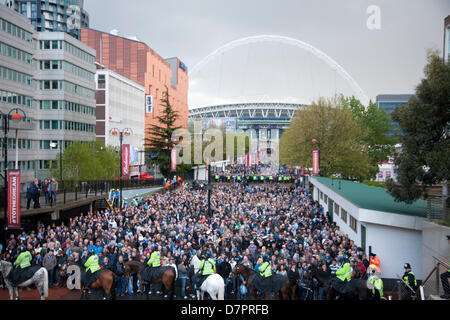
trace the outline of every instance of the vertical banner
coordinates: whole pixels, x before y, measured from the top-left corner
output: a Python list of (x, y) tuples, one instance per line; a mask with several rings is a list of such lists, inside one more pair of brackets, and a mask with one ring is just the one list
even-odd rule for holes
[(317, 150), (313, 150), (312, 155), (312, 162), (313, 174), (314, 176), (318, 176), (319, 174), (319, 151)]
[(126, 178), (129, 178), (130, 172), (130, 145), (128, 144), (123, 144), (122, 147), (122, 176)]
[(8, 206), (7, 210), (8, 218), (8, 229), (20, 229), (20, 170), (8, 170)]
[(176, 171), (177, 161), (177, 151), (175, 148), (171, 150), (171, 171)]
[(245, 167), (249, 167), (249, 154), (245, 154)]

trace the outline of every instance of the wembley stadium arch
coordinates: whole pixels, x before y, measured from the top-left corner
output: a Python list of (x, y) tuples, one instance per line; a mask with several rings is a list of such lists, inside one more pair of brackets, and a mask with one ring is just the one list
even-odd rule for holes
[[(213, 120), (216, 126), (221, 123), (223, 127), (251, 132), (257, 135), (250, 138), (279, 139), (284, 130), (288, 129), (291, 121), (297, 110), (306, 106), (306, 103), (292, 103), (292, 101), (280, 102), (273, 101), (273, 99), (267, 98), (273, 102), (257, 99), (255, 101), (251, 98), (246, 101), (235, 103), (204, 105), (200, 106), (190, 105), (189, 114), (189, 121), (202, 120), (202, 128), (206, 129), (212, 125)], [(355, 96), (366, 106), (369, 100), (362, 89), (346, 70), (334, 60), (322, 51), (309, 44), (299, 40), (283, 36), (273, 35), (257, 35), (236, 40), (228, 43), (215, 50), (205, 57), (190, 70), (189, 75), (190, 78), (195, 78), (206, 65), (214, 59), (235, 48), (254, 43), (265, 42), (275, 42), (297, 47), (310, 53), (323, 62), (332, 70), (344, 80), (352, 90)]]

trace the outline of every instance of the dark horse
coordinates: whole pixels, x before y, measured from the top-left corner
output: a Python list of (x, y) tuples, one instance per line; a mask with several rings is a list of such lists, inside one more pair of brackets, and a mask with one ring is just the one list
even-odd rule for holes
[(125, 268), (124, 273), (126, 278), (128, 279), (131, 273), (136, 273), (140, 282), (139, 290), (141, 293), (144, 292), (143, 287), (144, 282), (151, 284), (157, 284), (162, 283), (166, 289), (169, 294), (169, 299), (173, 301), (174, 290), (173, 285), (176, 276), (174, 268), (168, 268), (163, 272), (162, 276), (155, 280), (150, 282), (146, 281), (142, 278), (141, 271), (144, 269), (145, 265), (138, 261), (129, 261), (124, 264)]
[[(255, 278), (257, 275), (256, 271), (248, 267), (238, 263), (232, 273), (237, 275), (241, 273), (244, 278), (246, 283), (246, 286), (253, 299), (256, 300), (258, 299), (258, 292), (256, 288), (253, 283)], [(287, 277), (286, 276), (286, 281), (281, 288), (280, 291), (275, 293), (275, 299), (280, 299), (280, 293), (281, 291), (281, 296), (283, 300), (293, 299), (290, 294), (292, 292), (291, 285)], [(270, 300), (270, 295), (268, 292), (265, 296), (265, 300)]]
[[(102, 270), (98, 277), (98, 279), (89, 286), (89, 290), (90, 289), (94, 290), (102, 288), (105, 295), (104, 296), (103, 300), (110, 299), (115, 300), (116, 296), (116, 292), (115, 287), (117, 282), (117, 278), (116, 274), (109, 270)], [(85, 272), (84, 267), (79, 263), (74, 263), (72, 259), (68, 259), (68, 265), (77, 265), (80, 269), (81, 273)], [(88, 289), (81, 286), (81, 300), (87, 299), (87, 293)]]
[(304, 276), (309, 279), (315, 278), (319, 282), (319, 286), (323, 288), (327, 300), (336, 300), (337, 296), (344, 300), (367, 300), (371, 297), (371, 293), (367, 286), (366, 280), (360, 279), (352, 279), (354, 290), (345, 294), (342, 294), (335, 290), (332, 285), (332, 281), (335, 277), (328, 273), (315, 267), (310, 268)]

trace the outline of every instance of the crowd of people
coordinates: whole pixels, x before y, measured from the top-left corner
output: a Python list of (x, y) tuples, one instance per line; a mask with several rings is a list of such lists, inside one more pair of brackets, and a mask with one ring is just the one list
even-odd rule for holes
[(226, 286), (225, 295), (233, 294), (239, 299), (247, 299), (248, 295), (242, 277), (232, 275), (232, 271), (238, 262), (256, 270), (263, 262), (262, 257), (268, 255), (271, 263), (272, 272), (286, 275), (290, 281), (299, 283), (298, 299), (323, 299), (323, 292), (314, 280), (307, 281), (304, 274), (313, 267), (334, 275), (342, 264), (350, 259), (356, 276), (365, 279), (370, 264), (366, 254), (359, 248), (330, 221), (327, 214), (307, 190), (295, 179), (295, 183), (238, 184), (216, 184), (212, 193), (210, 215), (208, 209), (208, 191), (185, 186), (163, 193), (154, 193), (121, 209), (103, 210), (82, 214), (59, 224), (41, 225), (37, 230), (10, 236), (5, 248), (0, 253), (2, 259), (14, 262), (20, 246), (24, 246), (33, 255), (32, 264), (42, 265), (48, 270), (50, 285), (65, 286), (63, 275), (67, 260), (75, 250), (79, 252), (84, 263), (92, 251), (98, 255), (101, 267), (115, 272), (118, 276), (117, 295), (130, 294), (138, 290), (137, 276), (127, 282), (124, 276), (124, 263), (132, 260), (147, 263), (154, 247), (161, 247), (161, 265), (172, 265), (176, 267), (180, 298), (187, 298), (186, 285), (190, 287), (190, 294), (194, 296), (193, 271), (189, 261), (198, 250), (209, 250), (217, 267), (217, 272), (224, 278)]
[(54, 178), (46, 178), (40, 182), (36, 179), (28, 185), (26, 192), (27, 203), (26, 207), (28, 211), (30, 208), (31, 202), (33, 199), (33, 208), (36, 209), (41, 207), (40, 201), (40, 197), (42, 194), (44, 195), (45, 205), (51, 205), (56, 204), (56, 197), (58, 190), (58, 181)]

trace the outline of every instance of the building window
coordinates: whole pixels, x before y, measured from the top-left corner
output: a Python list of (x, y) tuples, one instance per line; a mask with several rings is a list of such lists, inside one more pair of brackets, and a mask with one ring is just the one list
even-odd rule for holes
[(347, 211), (342, 208), (341, 211), (341, 218), (346, 224), (347, 222)]
[(354, 217), (350, 215), (350, 226), (353, 231), (357, 232), (357, 221)]
[(334, 213), (339, 216), (340, 212), (340, 207), (335, 201), (334, 206)]
[(324, 197), (324, 201), (327, 205), (328, 203), (328, 197), (325, 193)]
[(323, 200), (323, 192), (319, 190), (320, 200)]

